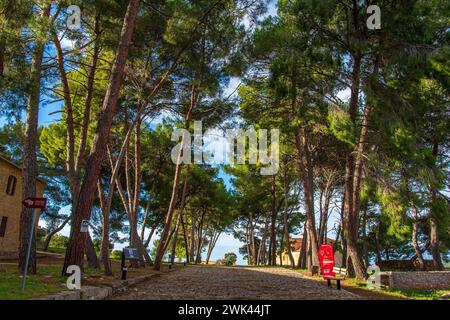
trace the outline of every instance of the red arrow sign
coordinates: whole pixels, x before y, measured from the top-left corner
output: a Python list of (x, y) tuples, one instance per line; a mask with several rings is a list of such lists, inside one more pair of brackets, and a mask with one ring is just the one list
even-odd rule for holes
[(46, 203), (47, 199), (45, 198), (27, 198), (21, 202), (27, 208), (36, 208), (45, 209), (46, 207)]

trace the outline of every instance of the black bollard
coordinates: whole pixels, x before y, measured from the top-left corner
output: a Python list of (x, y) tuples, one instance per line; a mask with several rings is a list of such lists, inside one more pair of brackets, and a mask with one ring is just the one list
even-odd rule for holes
[(121, 269), (122, 273), (121, 276), (121, 280), (126, 280), (127, 276), (127, 268), (126, 264), (124, 251), (122, 249), (121, 262)]

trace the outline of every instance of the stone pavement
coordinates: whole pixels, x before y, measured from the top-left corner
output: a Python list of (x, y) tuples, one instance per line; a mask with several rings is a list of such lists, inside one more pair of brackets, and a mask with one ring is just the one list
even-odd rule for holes
[(131, 288), (122, 294), (114, 295), (109, 299), (122, 300), (224, 300), (255, 300), (259, 299), (276, 300), (291, 299), (295, 300), (328, 299), (359, 299), (356, 295), (344, 290), (339, 291), (334, 287), (328, 288), (325, 282), (309, 279), (292, 270), (266, 267), (262, 268), (202, 266), (188, 266), (180, 270), (162, 275)]

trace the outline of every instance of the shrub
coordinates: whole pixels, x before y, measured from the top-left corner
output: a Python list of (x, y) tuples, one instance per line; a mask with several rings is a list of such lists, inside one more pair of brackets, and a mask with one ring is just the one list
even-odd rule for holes
[(230, 253), (226, 253), (224, 256), (224, 259), (227, 266), (231, 266), (235, 264), (237, 260), (237, 255), (235, 253), (231, 252)]

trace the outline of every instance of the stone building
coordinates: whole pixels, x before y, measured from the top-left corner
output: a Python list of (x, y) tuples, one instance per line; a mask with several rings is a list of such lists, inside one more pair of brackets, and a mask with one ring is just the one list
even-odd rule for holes
[[(0, 258), (13, 258), (17, 257), (19, 245), (20, 218), (22, 207), (22, 169), (18, 166), (4, 158), (0, 156)], [(36, 181), (36, 197), (42, 197), (47, 183), (43, 180), (38, 178)]]

